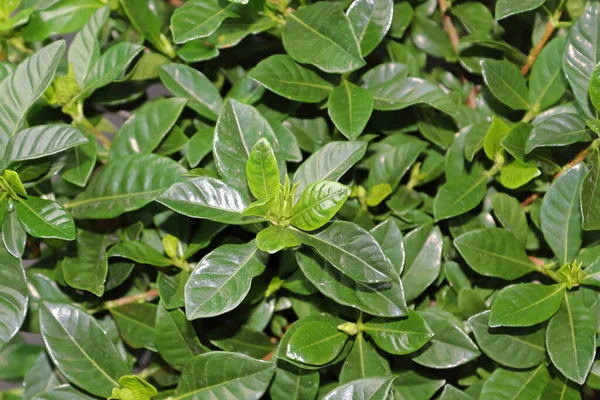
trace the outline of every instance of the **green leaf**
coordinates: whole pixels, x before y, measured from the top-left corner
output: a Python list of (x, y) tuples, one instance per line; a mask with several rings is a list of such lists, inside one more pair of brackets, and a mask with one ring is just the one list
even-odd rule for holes
[(257, 247), (262, 251), (272, 254), (284, 249), (299, 246), (301, 242), (292, 230), (280, 226), (272, 225), (258, 233), (256, 240)]
[(236, 329), (232, 330), (229, 326), (222, 326), (211, 332), (209, 335), (210, 343), (222, 350), (227, 351), (244, 354), (257, 359), (262, 359), (275, 350), (276, 346), (266, 334), (244, 325)]
[(363, 329), (373, 340), (378, 347), (391, 354), (402, 355), (413, 353), (421, 348), (433, 337), (433, 333), (423, 318), (416, 311), (410, 311), (406, 319), (394, 320), (379, 318), (375, 318), (365, 323)]
[(595, 357), (596, 349), (596, 333), (598, 329), (598, 323), (597, 318), (582, 301), (573, 295), (565, 293), (563, 302), (559, 310), (549, 321), (546, 336), (546, 344), (550, 358), (555, 367), (566, 377), (581, 385), (585, 383)]
[(68, 62), (72, 65), (74, 77), (82, 88), (92, 67), (96, 63), (100, 57), (100, 44), (98, 41), (98, 37), (102, 28), (108, 19), (110, 12), (109, 7), (101, 7), (89, 18), (81, 30), (78, 31), (68, 49)]
[(17, 203), (17, 210), (20, 221), (27, 232), (32, 236), (40, 238), (50, 238), (66, 240), (75, 240), (75, 224), (70, 214), (59, 203), (31, 196), (26, 199), (20, 199)]
[(530, 124), (519, 122), (513, 126), (505, 138), (501, 142), (502, 147), (517, 160), (524, 162), (526, 157), (525, 148), (530, 133), (533, 128)]
[(31, 160), (56, 154), (72, 147), (88, 142), (88, 139), (77, 130), (67, 125), (43, 125), (37, 127), (26, 129), (20, 131), (10, 138), (2, 160), (0, 163), (0, 169), (7, 166), (12, 162), (24, 161)]
[(393, 376), (388, 376), (384, 377), (372, 377), (358, 380), (347, 383), (336, 388), (323, 397), (323, 400), (344, 400), (350, 398), (377, 400), (384, 400), (388, 399), (392, 390), (392, 384), (395, 377)]
[(422, 104), (428, 105), (452, 116), (456, 115), (458, 111), (456, 104), (444, 91), (437, 86), (423, 79), (409, 77), (411, 78), (395, 79), (388, 83), (369, 88), (373, 98), (375, 110), (391, 111), (400, 110), (413, 105)]
[(2, 266), (0, 269), (0, 306), (3, 310), (0, 316), (0, 350), (4, 348), (11, 339), (16, 335), (24, 321), (27, 312), (28, 302), (28, 296), (27, 285), (25, 275), (20, 258), (16, 258), (7, 252), (4, 248), (0, 248), (0, 262)]
[(541, 211), (541, 229), (548, 244), (558, 258), (561, 265), (573, 261), (579, 250), (582, 242), (581, 215), (579, 192), (586, 170), (584, 164), (578, 164), (563, 174), (553, 183), (543, 199)]
[(482, 352), (490, 358), (503, 366), (520, 369), (530, 368), (538, 365), (544, 362), (546, 355), (545, 347), (544, 343), (545, 339), (545, 326), (536, 326), (528, 329), (498, 328), (489, 328), (490, 311), (486, 311), (469, 318), (469, 324), (471, 327), (478, 345)]
[(536, 9), (537, 8), (544, 4), (546, 0), (524, 0), (520, 1), (514, 0), (499, 0), (496, 4), (496, 12), (495, 17), (498, 21), (512, 15), (517, 14)]
[(409, 73), (408, 67), (404, 64), (399, 62), (390, 62), (388, 63), (383, 63), (370, 69), (363, 74), (359, 81), (361, 87), (368, 89), (388, 84), (388, 83), (397, 79), (406, 78)]
[(595, 113), (590, 103), (589, 94), (590, 81), (595, 67), (600, 60), (600, 47), (596, 46), (599, 37), (594, 33), (598, 31), (600, 23), (600, 4), (592, 3), (573, 25), (569, 30), (565, 51), (562, 61), (563, 71), (569, 83), (574, 96), (581, 108), (588, 117), (595, 117)]
[(302, 243), (312, 247), (324, 258), (341, 272), (356, 281), (367, 283), (375, 283), (390, 282), (396, 274), (379, 244), (366, 230), (353, 223), (342, 221), (334, 221), (327, 228), (315, 234), (309, 234), (298, 231), (298, 235)]
[(404, 238), (404, 245), (406, 254), (405, 259), (405, 267), (402, 273), (402, 280), (405, 287), (405, 294), (407, 301), (414, 300), (424, 292), (437, 278), (440, 272), (441, 267), (442, 245), (442, 235), (438, 227), (434, 227), (430, 224), (425, 224), (420, 227), (408, 233)]
[(515, 160), (509, 164), (504, 166), (500, 170), (500, 175), (499, 182), (505, 187), (511, 189), (515, 189), (524, 185), (541, 174), (535, 162), (523, 162), (519, 160)]
[(342, 350), (348, 338), (346, 334), (338, 330), (336, 326), (323, 321), (312, 321), (300, 326), (293, 334), (287, 343), (286, 352), (286, 356), (293, 360), (306, 364), (317, 365), (323, 365), (333, 361)]
[(294, 175), (294, 182), (300, 182), (296, 192), (298, 199), (306, 187), (314, 182), (323, 180), (330, 181), (337, 181), (355, 164), (362, 159), (367, 149), (367, 144), (359, 141), (353, 141), (349, 142), (333, 142), (329, 143), (315, 152), (309, 157), (299, 166)]
[(347, 15), (355, 35), (360, 45), (361, 54), (365, 56), (375, 49), (384, 37), (390, 28), (392, 21), (394, 4), (392, 0), (385, 0), (374, 2), (366, 0), (354, 0), (347, 11)]
[(146, 264), (161, 267), (166, 267), (172, 265), (172, 261), (150, 245), (140, 241), (128, 241), (126, 242), (120, 242), (112, 246), (106, 253), (106, 257), (110, 258), (113, 257), (120, 257), (128, 259), (140, 264)]
[(274, 131), (276, 137), (279, 143), (281, 150), (286, 161), (295, 162), (295, 163), (303, 161), (303, 155), (302, 155), (298, 140), (292, 131), (286, 126), (282, 123), (278, 121), (270, 121), (270, 125), (271, 125)]
[(402, 284), (398, 276), (394, 276), (391, 284), (378, 284), (372, 285), (355, 281), (341, 272), (328, 262), (313, 254), (309, 256), (297, 251), (296, 258), (301, 270), (309, 281), (325, 296), (343, 305), (350, 306), (375, 316), (390, 317), (406, 316), (408, 314)]
[(479, 205), (485, 196), (488, 177), (485, 175), (467, 175), (445, 183), (439, 190), (435, 196), (434, 205), (434, 215), (437, 220), (445, 219), (466, 213)]
[(275, 196), (279, 193), (280, 181), (280, 176), (276, 158), (272, 148), (267, 139), (263, 137), (258, 140), (252, 148), (246, 166), (246, 173), (249, 189), (256, 199), (268, 199)]
[(75, 98), (81, 100), (85, 99), (98, 89), (105, 86), (118, 79), (123, 73), (133, 62), (144, 48), (136, 44), (123, 42), (125, 43), (119, 43), (108, 48), (98, 59), (91, 68), (85, 80), (81, 86), (82, 90)]
[(296, 399), (314, 399), (319, 388), (319, 373), (316, 371), (308, 371), (294, 366), (279, 359), (277, 363), (277, 368), (274, 379), (269, 387), (269, 394), (273, 400), (288, 400), (290, 397)]
[(558, 37), (547, 44), (540, 53), (532, 67), (529, 84), (530, 88), (530, 95), (529, 102), (534, 108), (538, 105), (540, 110), (544, 110), (548, 108), (558, 101), (562, 97), (566, 90), (566, 80), (562, 71), (562, 61), (566, 40), (566, 35)]
[(581, 400), (580, 388), (573, 384), (566, 379), (558, 378), (554, 378), (547, 384), (540, 398), (554, 398), (558, 400)]
[(377, 153), (371, 166), (367, 182), (368, 186), (371, 187), (381, 183), (388, 183), (394, 191), (397, 188), (401, 180), (419, 156), (427, 147), (427, 143), (418, 139), (405, 136), (398, 136), (399, 144), (391, 146)]
[(466, 2), (452, 7), (451, 11), (461, 22), (470, 33), (478, 33), (485, 34), (491, 31), (495, 28), (496, 24), (491, 12), (483, 3), (477, 2)]
[(112, 161), (129, 155), (138, 154), (149, 154), (158, 147), (160, 143), (167, 135), (178, 119), (187, 101), (181, 98), (172, 98), (153, 101), (138, 109), (121, 127), (115, 137), (112, 141), (109, 153), (109, 159)]
[(99, 297), (103, 296), (105, 289), (104, 283), (107, 277), (108, 269), (108, 259), (105, 254), (105, 251), (110, 239), (108, 234), (97, 233), (81, 230), (77, 233), (76, 244), (76, 253), (69, 257), (64, 258), (62, 266), (62, 272), (66, 283), (70, 286), (77, 289), (89, 291)]
[(467, 394), (459, 389), (458, 389), (450, 384), (446, 384), (438, 400), (470, 400), (473, 398)]
[(65, 51), (65, 41), (57, 41), (43, 48), (18, 65), (13, 72), (0, 82), (0, 94), (4, 100), (4, 105), (0, 111), (0, 148), (5, 149), (9, 138), (25, 126), (25, 119), (28, 112), (35, 102), (46, 90), (51, 83), (58, 65)]
[(335, 73), (342, 73), (352, 71), (364, 66), (365, 62), (362, 58), (358, 40), (355, 35), (350, 21), (343, 12), (339, 4), (316, 3), (309, 6), (301, 7), (295, 12), (288, 15), (286, 23), (283, 27), (281, 32), (283, 45), (288, 55), (298, 62), (311, 64), (326, 72)]
[(114, 388), (112, 394), (109, 400), (115, 399), (118, 400), (127, 400), (134, 396), (136, 400), (151, 400), (158, 395), (157, 389), (143, 379), (135, 375), (127, 375), (120, 378), (119, 381), (120, 388)]
[(187, 42), (191, 40), (208, 36), (217, 30), (224, 20), (231, 17), (237, 17), (236, 10), (238, 6), (233, 4), (216, 0), (191, 0), (180, 7), (176, 8), (171, 19), (171, 23), (174, 42), (179, 44)]
[(186, 320), (184, 312), (179, 309), (169, 311), (161, 304), (159, 304), (156, 316), (156, 346), (161, 357), (168, 363), (181, 371), (189, 361), (194, 357), (205, 352), (197, 336), (193, 326), (190, 322)]
[(174, 95), (188, 100), (187, 105), (199, 114), (215, 122), (223, 105), (223, 100), (218, 90), (206, 76), (197, 70), (182, 64), (171, 64), (160, 67), (160, 80), (170, 92)]
[(65, 377), (72, 383), (93, 394), (102, 397), (107, 397), (111, 395), (112, 388), (118, 386), (118, 379), (129, 372), (127, 365), (107, 335), (95, 319), (82, 310), (69, 305), (59, 305), (46, 302), (41, 302), (40, 307), (40, 320), (41, 330), (48, 352), (54, 363)]
[(181, 214), (194, 218), (200, 218), (230, 224), (240, 224), (256, 222), (256, 219), (242, 217), (242, 213), (250, 203), (246, 197), (235, 188), (217, 179), (208, 177), (197, 177), (174, 184), (163, 194), (158, 197), (156, 201)]
[(210, 352), (193, 358), (185, 367), (175, 393), (170, 400), (176, 400), (226, 397), (233, 400), (259, 400), (267, 389), (275, 371), (275, 363), (257, 360), (245, 355), (227, 352)]
[(483, 76), (488, 87), (492, 93), (498, 100), (512, 109), (517, 110), (530, 110), (530, 105), (528, 101), (529, 97), (529, 92), (524, 78), (519, 70), (514, 64), (504, 60), (499, 60), (485, 59), (482, 63)]
[(585, 230), (600, 230), (600, 156), (597, 150), (591, 153), (589, 158), (590, 164), (590, 170), (585, 176), (581, 185), (580, 196), (582, 216), (582, 228)]
[(414, 15), (414, 10), (409, 1), (403, 1), (398, 3), (394, 4), (393, 13), (393, 17), (391, 25), (389, 31), (389, 35), (394, 38), (399, 39), (403, 36), (406, 30), (412, 22)]
[(575, 143), (591, 141), (593, 138), (593, 132), (587, 128), (585, 121), (578, 114), (562, 113), (550, 117), (539, 124), (534, 126), (526, 143), (525, 152), (529, 153), (535, 149), (541, 147), (547, 147), (564, 146)]
[(24, 388), (23, 395), (23, 399), (32, 399), (45, 392), (60, 386), (61, 380), (50, 361), (45, 353), (42, 353), (37, 359), (35, 363), (25, 377), (23, 384)]
[(2, 226), (2, 237), (5, 248), (12, 256), (19, 258), (23, 255), (27, 238), (27, 234), (20, 221), (16, 210), (12, 210), (12, 203), (10, 206), (11, 211), (6, 214)]
[[(253, 146), (262, 138), (268, 139), (275, 155), (279, 154), (279, 146), (273, 130), (268, 123), (254, 107), (229, 99), (223, 107), (219, 116), (215, 130), (213, 146), (213, 154), (217, 168), (221, 176), (229, 183), (240, 190), (245, 191), (247, 186), (246, 165)], [(286, 172), (285, 163), (282, 157), (277, 158), (279, 172), (283, 177)]]
[(383, 251), (389, 259), (398, 274), (402, 273), (405, 263), (405, 248), (402, 234), (397, 224), (392, 217), (388, 219), (371, 229), (370, 233), (381, 246)]
[[(339, 130), (350, 140), (356, 140), (363, 131), (370, 117), (373, 110), (373, 101), (370, 92), (351, 83), (344, 79), (340, 85), (331, 91), (328, 101), (328, 112), (331, 119)], [(366, 2), (363, 0), (354, 0), (357, 1)]]
[(305, 189), (293, 208), (290, 223), (297, 228), (307, 231), (313, 231), (325, 225), (337, 212), (343, 205), (350, 194), (350, 189), (346, 186), (336, 182), (328, 181), (317, 181), (310, 185)]
[(411, 38), (416, 47), (428, 54), (434, 57), (451, 59), (455, 57), (453, 48), (448, 36), (440, 26), (434, 21), (425, 16), (420, 15), (416, 12), (413, 22), (411, 32)]
[(110, 309), (110, 312), (118, 328), (123, 341), (129, 346), (135, 349), (145, 348), (152, 351), (156, 351), (156, 340), (155, 323), (157, 311), (157, 306), (153, 304), (143, 303), (138, 304), (134, 303)]
[(150, 154), (126, 156), (108, 164), (105, 168), (92, 178), (86, 190), (65, 206), (72, 210), (73, 216), (80, 219), (87, 218), (97, 219), (106, 218), (113, 218), (126, 212), (138, 209), (149, 203), (165, 192), (172, 185), (183, 179), (184, 169), (176, 162), (167, 158)]
[(206, 44), (199, 40), (188, 42), (179, 48), (178, 48), (176, 52), (177, 56), (181, 58), (184, 62), (190, 63), (209, 60), (218, 57), (220, 53), (218, 48)]
[(529, 259), (525, 251), (524, 246), (513, 233), (501, 228), (490, 228), (488, 229), (479, 229), (468, 232), (458, 237), (454, 242), (456, 247), (469, 266), (476, 272), (485, 276), (497, 277), (508, 280), (515, 280), (535, 270), (535, 266)]
[(312, 154), (331, 141), (328, 124), (324, 117), (320, 117), (309, 119), (302, 119), (289, 117), (283, 123), (283, 125), (290, 130), (297, 140), (299, 148)]
[(340, 373), (340, 384), (343, 384), (360, 379), (377, 376), (386, 376), (391, 374), (388, 361), (379, 354), (371, 343), (365, 340), (363, 334), (359, 332), (354, 342), (352, 350), (346, 359)]
[(80, 187), (85, 187), (95, 167), (97, 158), (97, 142), (91, 131), (83, 131), (84, 135), (88, 139), (87, 143), (84, 143), (75, 147), (68, 152), (66, 157), (65, 166), (60, 174), (62, 179), (68, 182), (76, 185)]
[(506, 230), (512, 232), (522, 245), (526, 245), (529, 234), (527, 218), (523, 209), (519, 201), (515, 198), (503, 193), (494, 193), (490, 198), (495, 215), (498, 220)]
[(298, 65), (292, 58), (286, 55), (273, 55), (261, 61), (249, 72), (248, 76), (266, 87), (270, 90), (278, 94), (291, 100), (300, 101), (310, 103), (319, 102), (328, 96), (334, 87), (327, 81), (311, 70)]
[(483, 388), (481, 392), (481, 398), (486, 398), (502, 400), (523, 400), (537, 398), (539, 399), (545, 387), (550, 380), (550, 375), (546, 366), (542, 363), (536, 368), (524, 371), (515, 371), (502, 368), (496, 369), (483, 384)]
[(427, 367), (439, 369), (452, 368), (466, 363), (478, 357), (480, 353), (474, 342), (460, 328), (444, 318), (431, 312), (421, 312), (420, 314), (430, 328), (434, 335), (428, 343), (423, 347), (419, 351), (413, 358), (414, 362)]
[(240, 304), (248, 293), (253, 278), (261, 274), (265, 268), (266, 257), (257, 248), (254, 242), (241, 245), (222, 245), (205, 256), (193, 271), (186, 285), (185, 290), (186, 316), (190, 320), (219, 315), (231, 310)]
[(512, 327), (522, 327), (533, 326), (550, 318), (557, 312), (561, 304), (566, 288), (565, 284), (546, 285), (530, 283), (524, 283), (504, 288), (495, 296), (492, 304), (489, 325), (493, 327), (505, 326)]
[(34, 400), (91, 400), (95, 398), (78, 389), (68, 384), (63, 384), (51, 390), (49, 390), (39, 394)]
[(164, 54), (171, 58), (175, 58), (175, 52), (168, 40), (161, 32), (162, 22), (157, 15), (153, 5), (148, 4), (145, 0), (121, 0), (121, 4), (127, 16), (136, 30), (142, 34), (153, 46)]
[(490, 160), (495, 161), (495, 156), (504, 149), (501, 147), (501, 141), (506, 137), (510, 130), (510, 128), (502, 119), (492, 116), (492, 122), (485, 136), (483, 143), (484, 150), (486, 155)]
[(211, 127), (198, 130), (190, 139), (186, 153), (186, 158), (192, 168), (196, 167), (212, 150), (212, 143), (214, 135), (214, 128)]

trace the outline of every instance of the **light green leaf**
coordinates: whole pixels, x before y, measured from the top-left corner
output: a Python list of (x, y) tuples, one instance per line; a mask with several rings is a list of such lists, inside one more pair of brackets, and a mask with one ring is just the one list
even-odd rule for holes
[(286, 348), (286, 356), (291, 359), (305, 364), (318, 365), (324, 365), (334, 360), (342, 350), (348, 338), (346, 334), (338, 330), (336, 326), (323, 321), (312, 321), (302, 325), (293, 333), (288, 342)]
[(550, 380), (550, 375), (546, 366), (542, 363), (536, 368), (524, 371), (515, 371), (502, 368), (496, 369), (488, 379), (484, 382), (480, 397), (500, 400), (526, 400), (540, 397), (545, 387)]
[(469, 324), (471, 327), (478, 345), (482, 352), (493, 360), (506, 367), (521, 369), (530, 368), (538, 365), (544, 362), (546, 355), (545, 347), (544, 343), (545, 339), (545, 326), (539, 325), (528, 329), (496, 328), (489, 327), (490, 311), (486, 311), (469, 318)]
[(302, 243), (312, 247), (323, 257), (343, 273), (354, 280), (366, 283), (375, 283), (390, 282), (396, 274), (379, 244), (366, 230), (353, 223), (342, 221), (334, 221), (327, 228), (315, 234), (309, 234), (298, 231), (298, 235)]
[(31, 196), (26, 199), (22, 199), (17, 202), (17, 210), (20, 221), (27, 232), (32, 236), (40, 238), (50, 238), (66, 240), (75, 240), (75, 224), (70, 214), (59, 204), (52, 201)]
[(34, 103), (46, 90), (51, 83), (58, 65), (65, 51), (65, 41), (57, 41), (43, 48), (18, 65), (13, 72), (0, 82), (0, 94), (4, 100), (4, 105), (0, 111), (0, 148), (5, 149), (9, 138), (24, 127), (27, 113)]
[(5, 216), (2, 225), (2, 237), (5, 248), (12, 256), (19, 258), (23, 255), (27, 238), (27, 234), (20, 221), (17, 211), (12, 209), (12, 212), (8, 212)]
[(483, 143), (484, 150), (486, 155), (490, 160), (495, 161), (495, 156), (503, 150), (501, 142), (506, 136), (509, 132), (510, 128), (503, 120), (499, 118), (494, 115), (492, 118), (492, 122), (485, 136)]
[(286, 55), (273, 55), (259, 62), (250, 72), (248, 76), (266, 87), (270, 90), (278, 94), (291, 100), (300, 101), (310, 103), (321, 101), (329, 95), (333, 88), (330, 83), (311, 70), (298, 65), (292, 58)]
[(249, 188), (254, 197), (260, 200), (264, 199), (268, 199), (277, 195), (280, 189), (280, 176), (276, 158), (273, 149), (267, 139), (263, 137), (258, 140), (252, 148), (246, 166), (246, 173)]
[(491, 228), (487, 229), (479, 229), (468, 232), (458, 237), (454, 242), (456, 247), (469, 266), (478, 273), (487, 276), (497, 277), (508, 280), (515, 280), (535, 270), (535, 266), (529, 259), (525, 251), (524, 245), (520, 242), (513, 233), (501, 228)]
[(227, 352), (212, 352), (192, 358), (183, 371), (174, 396), (171, 396), (170, 400), (175, 400), (213, 398), (227, 398), (233, 400), (259, 400), (267, 389), (275, 371), (275, 363), (257, 360), (245, 355)]
[(41, 330), (48, 352), (54, 363), (65, 377), (72, 383), (93, 394), (102, 397), (107, 397), (111, 395), (112, 388), (118, 386), (118, 379), (129, 372), (127, 365), (105, 332), (95, 319), (82, 310), (69, 305), (59, 305), (46, 302), (41, 302), (40, 307), (40, 320)]
[(362, 75), (359, 81), (361, 87), (369, 89), (379, 86), (385, 85), (394, 80), (399, 79), (406, 78), (409, 73), (408, 67), (404, 64), (399, 62), (391, 62), (387, 63), (383, 63), (370, 69)]
[(467, 175), (445, 183), (438, 191), (434, 200), (434, 215), (437, 220), (445, 219), (466, 213), (479, 205), (485, 196), (488, 177), (485, 175)]
[(236, 10), (237, 5), (216, 0), (191, 0), (180, 7), (176, 8), (171, 19), (171, 23), (174, 42), (179, 44), (187, 42), (191, 40), (208, 36), (218, 29), (224, 20), (231, 17), (237, 17)]
[[(370, 92), (351, 83), (344, 79), (331, 93), (328, 100), (328, 112), (331, 119), (339, 130), (350, 140), (356, 140), (363, 131), (370, 117), (373, 110), (373, 101)], [(366, 2), (363, 0), (355, 0), (357, 1)]]
[(597, 316), (576, 296), (565, 293), (563, 302), (559, 310), (549, 321), (546, 336), (546, 344), (550, 358), (555, 367), (566, 377), (581, 385), (585, 383), (595, 357), (596, 349), (596, 335), (598, 328)]
[(516, 189), (526, 184), (541, 174), (535, 162), (523, 162), (517, 159), (505, 166), (501, 167), (499, 181), (505, 187), (511, 189)]
[(300, 165), (294, 175), (294, 181), (299, 183), (296, 193), (298, 199), (308, 185), (314, 182), (323, 180), (330, 181), (337, 181), (355, 164), (362, 159), (367, 149), (367, 143), (358, 141), (350, 142), (331, 142), (315, 152)]
[(199, 71), (186, 65), (178, 64), (171, 64), (160, 67), (160, 77), (161, 81), (170, 92), (174, 95), (188, 100), (187, 105), (199, 114), (211, 120), (216, 121), (223, 104), (223, 100), (218, 90), (206, 76)]
[(86, 190), (65, 206), (72, 210), (74, 217), (79, 219), (88, 218), (98, 219), (113, 218), (126, 212), (138, 209), (149, 203), (162, 194), (174, 184), (182, 180), (185, 170), (176, 162), (167, 158), (150, 154), (139, 154), (125, 157), (110, 163), (101, 171), (92, 178)]
[(522, 327), (533, 326), (550, 318), (558, 311), (564, 296), (566, 286), (563, 284), (546, 285), (530, 283), (524, 283), (504, 288), (495, 296), (492, 304), (489, 325), (492, 327), (506, 326), (511, 327)]
[(396, 317), (409, 315), (404, 296), (403, 288), (398, 275), (394, 276), (391, 284), (378, 284), (372, 285), (355, 281), (315, 254), (306, 255), (297, 251), (296, 258), (301, 270), (309, 281), (324, 295), (341, 304), (358, 309), (372, 315), (386, 317)]
[(301, 244), (300, 240), (292, 230), (276, 225), (272, 225), (259, 232), (256, 238), (256, 244), (259, 249), (270, 254), (273, 254), (281, 250), (298, 246)]
[(214, 134), (214, 127), (199, 129), (190, 139), (186, 152), (186, 158), (192, 168), (194, 168), (208, 155), (212, 152), (212, 145)]
[(350, 194), (350, 189), (346, 186), (336, 182), (328, 181), (317, 181), (305, 188), (301, 196), (293, 207), (290, 222), (293, 226), (306, 231), (313, 231), (325, 225), (337, 212), (343, 205)]
[(465, 332), (448, 320), (432, 312), (421, 312), (420, 315), (424, 318), (434, 335), (428, 343), (415, 354), (413, 361), (421, 365), (431, 368), (442, 369), (455, 367), (466, 363), (478, 357), (480, 353), (476, 345)]
[(562, 265), (572, 261), (579, 250), (582, 242), (581, 213), (579, 192), (586, 170), (584, 164), (578, 164), (559, 177), (551, 186), (543, 199), (541, 211), (541, 229), (548, 244)]
[(0, 307), (4, 310), (0, 314), (0, 350), (4, 348), (11, 339), (16, 335), (24, 321), (27, 312), (28, 304), (28, 293), (25, 275), (20, 258), (16, 258), (7, 252), (4, 248), (0, 248), (0, 264), (3, 266), (0, 269)]
[(493, 95), (501, 102), (505, 104), (512, 109), (517, 110), (530, 110), (530, 105), (528, 101), (529, 97), (529, 92), (524, 78), (519, 70), (513, 63), (503, 60), (499, 60), (485, 59), (482, 63), (482, 70), (485, 81)]
[(361, 54), (365, 56), (375, 49), (384, 37), (391, 26), (393, 14), (393, 7), (394, 5), (392, 0), (383, 0), (375, 2), (367, 0), (354, 0), (347, 11), (347, 15), (355, 35), (360, 45)]
[(261, 274), (265, 268), (266, 257), (257, 248), (254, 242), (241, 245), (222, 245), (205, 256), (193, 271), (186, 285), (185, 290), (186, 316), (190, 320), (219, 315), (231, 310), (240, 304), (248, 293), (253, 278)]
[(230, 224), (240, 224), (256, 222), (257, 218), (248, 218), (242, 217), (242, 213), (250, 203), (246, 197), (235, 188), (217, 179), (208, 177), (197, 177), (174, 184), (163, 194), (158, 197), (156, 201), (181, 214), (194, 218), (200, 218)]
[(178, 48), (176, 52), (177, 56), (187, 63), (191, 63), (210, 60), (219, 56), (220, 52), (218, 48), (209, 45), (200, 40), (192, 41), (186, 43), (182, 46)]
[(295, 12), (289, 15), (281, 33), (284, 48), (289, 55), (298, 62), (311, 64), (326, 72), (335, 73), (340, 73), (352, 71), (364, 66), (365, 62), (362, 58), (358, 41), (353, 31), (350, 21), (343, 12), (341, 5), (334, 3), (317, 3), (300, 8)]
[(373, 340), (378, 347), (391, 354), (402, 355), (413, 353), (421, 348), (433, 337), (433, 333), (423, 318), (416, 311), (410, 311), (406, 319), (393, 320), (380, 318), (376, 318), (368, 321), (364, 324), (363, 331), (367, 333)]
[(149, 154), (158, 147), (160, 143), (167, 135), (178, 119), (187, 101), (181, 98), (172, 98), (170, 99), (160, 99), (147, 104), (137, 110), (121, 127), (112, 141), (109, 153), (109, 160), (112, 161), (129, 155), (138, 154)]
[(156, 317), (156, 346), (161, 357), (168, 363), (181, 371), (189, 361), (195, 356), (206, 352), (199, 341), (193, 326), (190, 322), (186, 320), (184, 312), (179, 309), (169, 311), (160, 303)]
[(425, 224), (420, 227), (411, 231), (404, 237), (405, 259), (405, 267), (402, 273), (402, 280), (405, 287), (405, 294), (407, 301), (414, 300), (424, 292), (437, 278), (440, 272), (441, 267), (442, 245), (442, 235), (438, 227), (434, 227), (430, 224)]

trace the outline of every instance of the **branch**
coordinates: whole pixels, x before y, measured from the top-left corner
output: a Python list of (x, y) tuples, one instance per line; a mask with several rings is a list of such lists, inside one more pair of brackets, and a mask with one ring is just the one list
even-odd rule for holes
[(108, 310), (122, 306), (128, 304), (137, 302), (142, 300), (149, 301), (159, 296), (158, 290), (154, 289), (146, 292), (137, 294), (106, 302), (95, 308), (87, 310), (89, 314), (94, 314), (98, 312)]
[(556, 28), (553, 19), (551, 19), (547, 22), (544, 35), (530, 54), (528, 58), (528, 62), (522, 67), (521, 71), (522, 75), (527, 75), (538, 56), (541, 51), (549, 40)]
[(451, 43), (455, 54), (458, 54), (458, 47), (460, 42), (460, 38), (458, 33), (452, 22), (451, 17), (446, 14), (448, 7), (446, 0), (439, 0), (439, 6), (443, 19), (444, 29), (447, 33)]

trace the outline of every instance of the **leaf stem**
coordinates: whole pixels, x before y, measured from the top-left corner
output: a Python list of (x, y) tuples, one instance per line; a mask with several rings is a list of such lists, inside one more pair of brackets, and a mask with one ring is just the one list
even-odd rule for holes
[(155, 289), (145, 292), (129, 296), (106, 302), (95, 308), (89, 309), (87, 311), (88, 313), (93, 314), (103, 311), (109, 310), (115, 308), (128, 304), (133, 303), (144, 300), (145, 301), (149, 301), (153, 299), (159, 295), (158, 290)]
[(444, 30), (445, 30), (450, 40), (453, 49), (455, 54), (458, 54), (458, 47), (460, 42), (460, 38), (458, 33), (454, 25), (450, 16), (446, 14), (448, 7), (447, 0), (438, 0), (439, 6), (443, 19)]
[(546, 264), (541, 260), (533, 256), (528, 256), (531, 261), (532, 261), (534, 265), (533, 269), (538, 272), (539, 272), (547, 276), (553, 280), (559, 283), (563, 282), (558, 276), (556, 272), (551, 269), (552, 264)]

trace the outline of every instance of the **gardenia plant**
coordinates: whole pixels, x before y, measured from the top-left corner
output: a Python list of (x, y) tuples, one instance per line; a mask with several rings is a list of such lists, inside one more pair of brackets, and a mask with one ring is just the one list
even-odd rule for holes
[(339, 0), (0, 0), (0, 400), (169, 400), (234, 399), (571, 400), (591, 398), (600, 387), (600, 361), (596, 354), (600, 313), (600, 2), (579, 0)]

